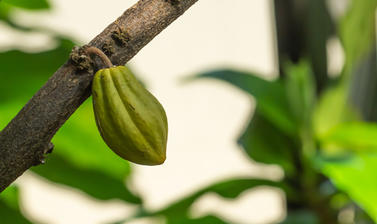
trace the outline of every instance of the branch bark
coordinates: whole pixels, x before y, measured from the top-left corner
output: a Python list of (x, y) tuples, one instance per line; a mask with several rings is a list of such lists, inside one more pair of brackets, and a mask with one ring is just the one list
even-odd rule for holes
[[(32, 166), (40, 164), (43, 160), (46, 154), (52, 150), (51, 139), (69, 117), (90, 95), (90, 89), (93, 73), (97, 68), (88, 67), (80, 71), (76, 63), (81, 63), (78, 56), (78, 60), (69, 60), (57, 70), (47, 82), (31, 99), (8, 125), (0, 132), (0, 192)], [(198, 0), (141, 0), (130, 8), (88, 44), (103, 50), (115, 65), (122, 65), (129, 61), (143, 47)]]

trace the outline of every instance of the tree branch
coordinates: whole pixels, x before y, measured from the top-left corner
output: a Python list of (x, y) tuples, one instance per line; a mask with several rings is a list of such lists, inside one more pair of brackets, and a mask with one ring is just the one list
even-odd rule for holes
[[(46, 153), (51, 152), (52, 148), (51, 140), (57, 131), (77, 108), (90, 96), (90, 90), (93, 72), (98, 69), (95, 65), (82, 70), (78, 70), (78, 63), (82, 63), (82, 57), (73, 57), (61, 66), (47, 82), (31, 99), (8, 125), (4, 128), (0, 134), (0, 192), (32, 166), (40, 164), (43, 160)], [(129, 61), (143, 47), (198, 0), (140, 0), (88, 44), (103, 50), (115, 65), (122, 65)]]

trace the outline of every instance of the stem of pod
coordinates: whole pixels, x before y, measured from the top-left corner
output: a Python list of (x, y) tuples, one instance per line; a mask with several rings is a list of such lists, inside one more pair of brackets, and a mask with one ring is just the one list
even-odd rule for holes
[(91, 46), (85, 49), (88, 55), (93, 54), (99, 57), (104, 63), (107, 67), (112, 67), (114, 66), (110, 60), (105, 53), (96, 47)]

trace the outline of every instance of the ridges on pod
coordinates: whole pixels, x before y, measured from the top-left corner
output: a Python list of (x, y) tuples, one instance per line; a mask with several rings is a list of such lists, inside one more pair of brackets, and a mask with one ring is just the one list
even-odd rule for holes
[(149, 91), (145, 89), (129, 70), (126, 66), (117, 66), (99, 70), (95, 75), (92, 86), (93, 104), (94, 112), (97, 126), (102, 137), (108, 146), (117, 154), (123, 158), (132, 162), (145, 165), (158, 165), (163, 163), (166, 158), (166, 150), (168, 126), (165, 112), (162, 106), (154, 96)]

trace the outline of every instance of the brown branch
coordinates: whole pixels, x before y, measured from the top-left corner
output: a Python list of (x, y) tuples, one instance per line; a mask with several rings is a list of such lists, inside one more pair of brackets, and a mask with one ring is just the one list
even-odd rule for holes
[[(87, 69), (77, 70), (83, 65), (82, 56), (73, 54), (71, 59), (61, 66), (47, 82), (32, 98), (9, 124), (0, 132), (0, 192), (32, 166), (40, 164), (43, 160), (46, 153), (51, 152), (52, 148), (50, 141), (57, 131), (70, 116), (90, 95), (90, 89), (93, 73), (97, 68), (91, 64), (81, 67)], [(122, 65), (129, 61), (143, 47), (198, 0), (140, 0), (90, 42), (88, 45), (96, 47), (104, 51), (113, 63), (117, 65)]]

